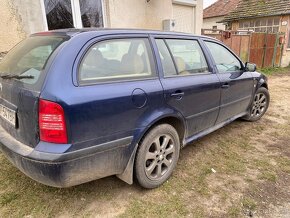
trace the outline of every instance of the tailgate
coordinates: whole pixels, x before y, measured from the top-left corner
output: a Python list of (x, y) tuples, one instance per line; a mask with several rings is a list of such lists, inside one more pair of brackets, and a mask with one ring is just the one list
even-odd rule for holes
[(35, 147), (39, 140), (38, 131), (38, 102), (39, 92), (31, 90), (28, 90), (22, 87), (15, 85), (19, 83), (9, 80), (7, 81), (1, 81), (0, 86), (0, 123), (3, 128), (12, 136), (19, 141), (23, 143), (32, 147)]
[(48, 66), (51, 61), (49, 61), (52, 55), (63, 42), (69, 40), (68, 36), (61, 35), (48, 32), (34, 35), (24, 40), (12, 49), (3, 59), (0, 63), (0, 125), (11, 135), (16, 139), (21, 142), (32, 147), (35, 147), (39, 141), (38, 118), (38, 101), (42, 87), (43, 86)]

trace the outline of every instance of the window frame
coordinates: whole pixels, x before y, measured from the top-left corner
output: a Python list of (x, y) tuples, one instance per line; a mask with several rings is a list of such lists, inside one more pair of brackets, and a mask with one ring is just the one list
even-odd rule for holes
[[(236, 73), (241, 72), (239, 73), (245, 72), (245, 66), (244, 64), (238, 56), (229, 48), (225, 45), (215, 40), (205, 39), (201, 40), (203, 41), (205, 48), (207, 51), (211, 59), (211, 61), (214, 67), (216, 74), (221, 74), (232, 73)], [(218, 67), (217, 69), (216, 63), (212, 54), (210, 50), (206, 44), (206, 42), (214, 43), (219, 45), (223, 47), (236, 58), (239, 62), (241, 66), (241, 67), (240, 71), (233, 71), (219, 72)]]
[[(152, 43), (149, 36), (145, 34), (126, 34), (122, 35), (114, 35), (109, 36), (107, 35), (94, 38), (87, 42), (79, 53), (75, 61), (75, 63), (73, 67), (73, 82), (75, 86), (81, 86), (79, 87), (97, 85), (108, 84), (121, 83), (128, 82), (132, 82), (148, 80), (154, 80), (159, 78), (157, 66), (156, 59)], [(144, 39), (148, 40), (149, 46), (148, 54), (150, 55), (149, 51), (151, 51), (152, 57), (152, 61), (149, 60), (150, 62), (152, 73), (153, 73), (151, 77), (143, 78), (145, 77), (137, 78), (132, 78), (116, 80), (109, 80), (103, 81), (97, 80), (81, 81), (79, 73), (81, 63), (84, 58), (89, 50), (95, 45), (101, 42), (112, 40), (119, 40), (126, 39)]]
[[(80, 0), (70, 0), (71, 4), (72, 14), (74, 28), (83, 28), (83, 26), (81, 16), (80, 5), (79, 1), (82, 1)], [(41, 7), (43, 20), (44, 30), (46, 31), (50, 30), (48, 28), (48, 24), (47, 20), (45, 7), (44, 0), (38, 0), (40, 1), (40, 5)], [(103, 0), (101, 0), (102, 14), (103, 27), (106, 28), (107, 26), (107, 22), (105, 18), (106, 18), (105, 1)]]
[[(182, 36), (174, 35), (166, 35), (164, 36), (160, 35), (157, 35), (153, 36), (154, 43), (156, 47), (155, 53), (160, 65), (159, 73), (160, 72), (162, 73), (162, 77), (163, 79), (178, 78), (188, 77), (202, 75), (209, 75), (213, 73), (213, 70), (211, 66), (211, 61), (208, 57), (208, 55), (203, 46), (199, 38), (195, 37)], [(205, 59), (206, 63), (208, 67), (208, 72), (194, 73), (195, 74), (179, 75), (177, 73), (178, 71), (176, 63), (173, 57), (173, 55), (166, 41), (167, 40), (188, 40), (193, 41), (193, 40), (197, 42)], [(156, 40), (161, 39), (163, 40), (170, 55), (175, 68), (176, 74), (176, 75), (165, 76), (163, 70), (161, 58), (159, 52), (159, 50), (156, 41)]]
[[(275, 24), (275, 21), (281, 19), (277, 16), (272, 16), (274, 17), (267, 17), (261, 18), (249, 19), (241, 20), (239, 23), (239, 30), (249, 30), (247, 31), (253, 30), (254, 32), (258, 32), (275, 33), (279, 33), (280, 29), (280, 21), (278, 21), (278, 24)], [(278, 28), (278, 32), (274, 32), (275, 27), (276, 28)], [(270, 29), (271, 27), (272, 31), (268, 32), (269, 27)], [(269, 21), (273, 22), (271, 23), (273, 24), (269, 25)], [(266, 29), (266, 31), (262, 31), (261, 29)], [(251, 24), (253, 21), (253, 26), (251, 26)], [(262, 26), (263, 22), (265, 22), (264, 25), (263, 24)], [(256, 24), (259, 23), (259, 25)], [(247, 26), (248, 25), (250, 26)]]

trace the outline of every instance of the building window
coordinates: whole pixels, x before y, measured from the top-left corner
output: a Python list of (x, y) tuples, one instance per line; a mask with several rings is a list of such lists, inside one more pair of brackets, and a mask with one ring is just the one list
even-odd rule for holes
[(269, 18), (262, 18), (253, 20), (241, 21), (239, 23), (239, 29), (242, 30), (247, 30), (257, 32), (264, 32), (273, 33), (277, 33), (279, 32), (280, 18), (276, 17), (271, 17)]
[(213, 26), (212, 28), (213, 30), (217, 30), (217, 26)]
[(50, 30), (54, 29), (69, 28), (73, 28), (74, 26), (73, 22), (72, 9), (70, 0), (44, 0), (45, 9), (47, 21), (48, 29)]
[(91, 0), (81, 0), (80, 3), (80, 9), (82, 22), (82, 26), (85, 27), (103, 27), (103, 18), (102, 5), (100, 0), (99, 1)]
[(103, 14), (103, 9), (102, 0), (42, 0), (44, 5), (44, 12), (48, 30), (68, 28), (73, 28), (94, 27), (104, 27)]

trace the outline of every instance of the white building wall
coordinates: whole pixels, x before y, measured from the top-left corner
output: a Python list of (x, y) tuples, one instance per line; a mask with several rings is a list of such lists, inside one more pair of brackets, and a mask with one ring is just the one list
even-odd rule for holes
[(203, 19), (203, 23), (202, 28), (205, 29), (211, 29), (214, 27), (212, 26), (217, 26), (217, 29), (225, 30), (225, 25), (222, 24), (224, 23), (218, 23), (216, 22), (220, 21), (224, 19), (224, 16), (220, 16), (220, 17), (207, 18)]

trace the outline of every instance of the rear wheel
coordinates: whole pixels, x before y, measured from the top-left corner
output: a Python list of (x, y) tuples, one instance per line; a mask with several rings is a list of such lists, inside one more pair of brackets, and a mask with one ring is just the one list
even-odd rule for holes
[(263, 87), (262, 87), (258, 89), (256, 93), (248, 114), (244, 119), (248, 121), (256, 121), (260, 119), (266, 112), (269, 106), (270, 98), (270, 97), (269, 93), (267, 89)]
[(142, 141), (138, 149), (136, 157), (135, 166), (135, 176), (139, 184), (143, 187), (148, 189), (157, 187), (164, 183), (171, 175), (173, 171), (176, 166), (179, 156), (180, 144), (179, 137), (177, 132), (171, 125), (165, 124), (161, 124), (152, 129), (145, 137)]

